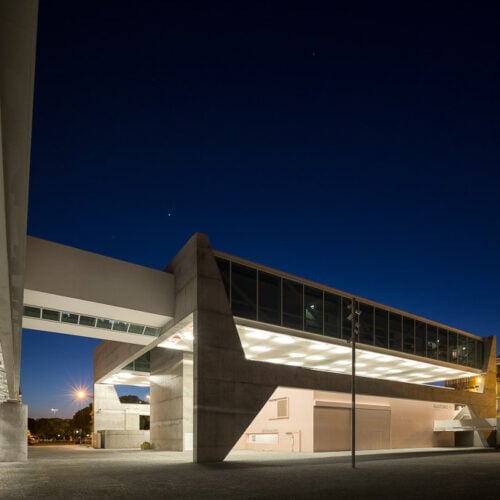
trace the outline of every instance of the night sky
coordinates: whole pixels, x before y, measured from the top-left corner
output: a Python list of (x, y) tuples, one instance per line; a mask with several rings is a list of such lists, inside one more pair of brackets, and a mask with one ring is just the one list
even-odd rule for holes
[[(483, 336), (499, 333), (500, 177), (500, 4), (461, 2), (249, 2), (89, 1), (82, 3), (40, 0), (28, 225), (28, 234), (162, 270), (194, 231), (207, 233), (214, 248)], [(92, 351), (98, 341), (25, 330), (23, 338), (21, 388), (32, 417), (51, 416), (50, 407), (59, 408), (58, 416), (71, 416), (79, 407), (69, 396), (72, 385), (92, 386)]]

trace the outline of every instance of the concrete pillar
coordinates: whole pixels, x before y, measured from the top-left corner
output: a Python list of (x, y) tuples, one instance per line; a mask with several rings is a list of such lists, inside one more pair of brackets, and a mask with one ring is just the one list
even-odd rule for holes
[(27, 460), (27, 429), (28, 409), (27, 405), (23, 405), (17, 402), (5, 402), (0, 405), (0, 462), (10, 462), (23, 461)]
[(151, 440), (154, 448), (158, 450), (180, 451), (191, 450), (193, 446), (193, 365), (192, 354), (160, 348), (156, 348), (151, 353), (151, 380), (150, 395), (151, 415), (150, 424)]

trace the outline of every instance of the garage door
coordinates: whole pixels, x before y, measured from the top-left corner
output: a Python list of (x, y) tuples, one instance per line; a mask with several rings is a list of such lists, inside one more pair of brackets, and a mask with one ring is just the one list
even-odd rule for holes
[[(351, 449), (351, 412), (349, 408), (326, 407), (316, 406), (314, 410), (314, 451), (346, 451)], [(381, 449), (390, 449), (390, 408), (378, 408), (358, 408), (356, 414), (357, 423), (356, 428), (356, 449), (360, 450)]]

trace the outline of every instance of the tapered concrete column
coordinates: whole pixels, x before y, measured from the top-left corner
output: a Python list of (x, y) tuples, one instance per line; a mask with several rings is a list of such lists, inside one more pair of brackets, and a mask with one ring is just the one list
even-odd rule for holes
[(0, 462), (8, 462), (23, 461), (27, 460), (27, 427), (28, 409), (27, 405), (23, 405), (16, 402), (5, 402), (0, 405)]
[(151, 415), (150, 424), (151, 440), (154, 448), (158, 450), (180, 451), (191, 450), (193, 446), (193, 363), (191, 354), (160, 348), (156, 348), (151, 353), (151, 379), (150, 395)]

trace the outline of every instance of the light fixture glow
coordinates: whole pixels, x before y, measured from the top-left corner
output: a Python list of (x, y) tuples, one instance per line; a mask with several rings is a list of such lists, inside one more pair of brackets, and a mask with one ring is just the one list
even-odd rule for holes
[(257, 339), (262, 340), (266, 340), (270, 338), (271, 334), (268, 333), (260, 330), (255, 330), (251, 329), (253, 330), (248, 330), (245, 332), (245, 336), (249, 338)]
[(285, 345), (289, 344), (293, 344), (297, 341), (290, 336), (286, 335), (278, 335), (274, 337), (273, 336), (272, 341), (276, 343)]
[(325, 357), (321, 355), (309, 355), (311, 356), (307, 356), (305, 359), (309, 361), (321, 361), (325, 359)]
[(260, 345), (257, 345), (249, 347), (249, 350), (256, 352), (262, 352), (262, 353), (270, 351), (272, 349), (269, 347)]

